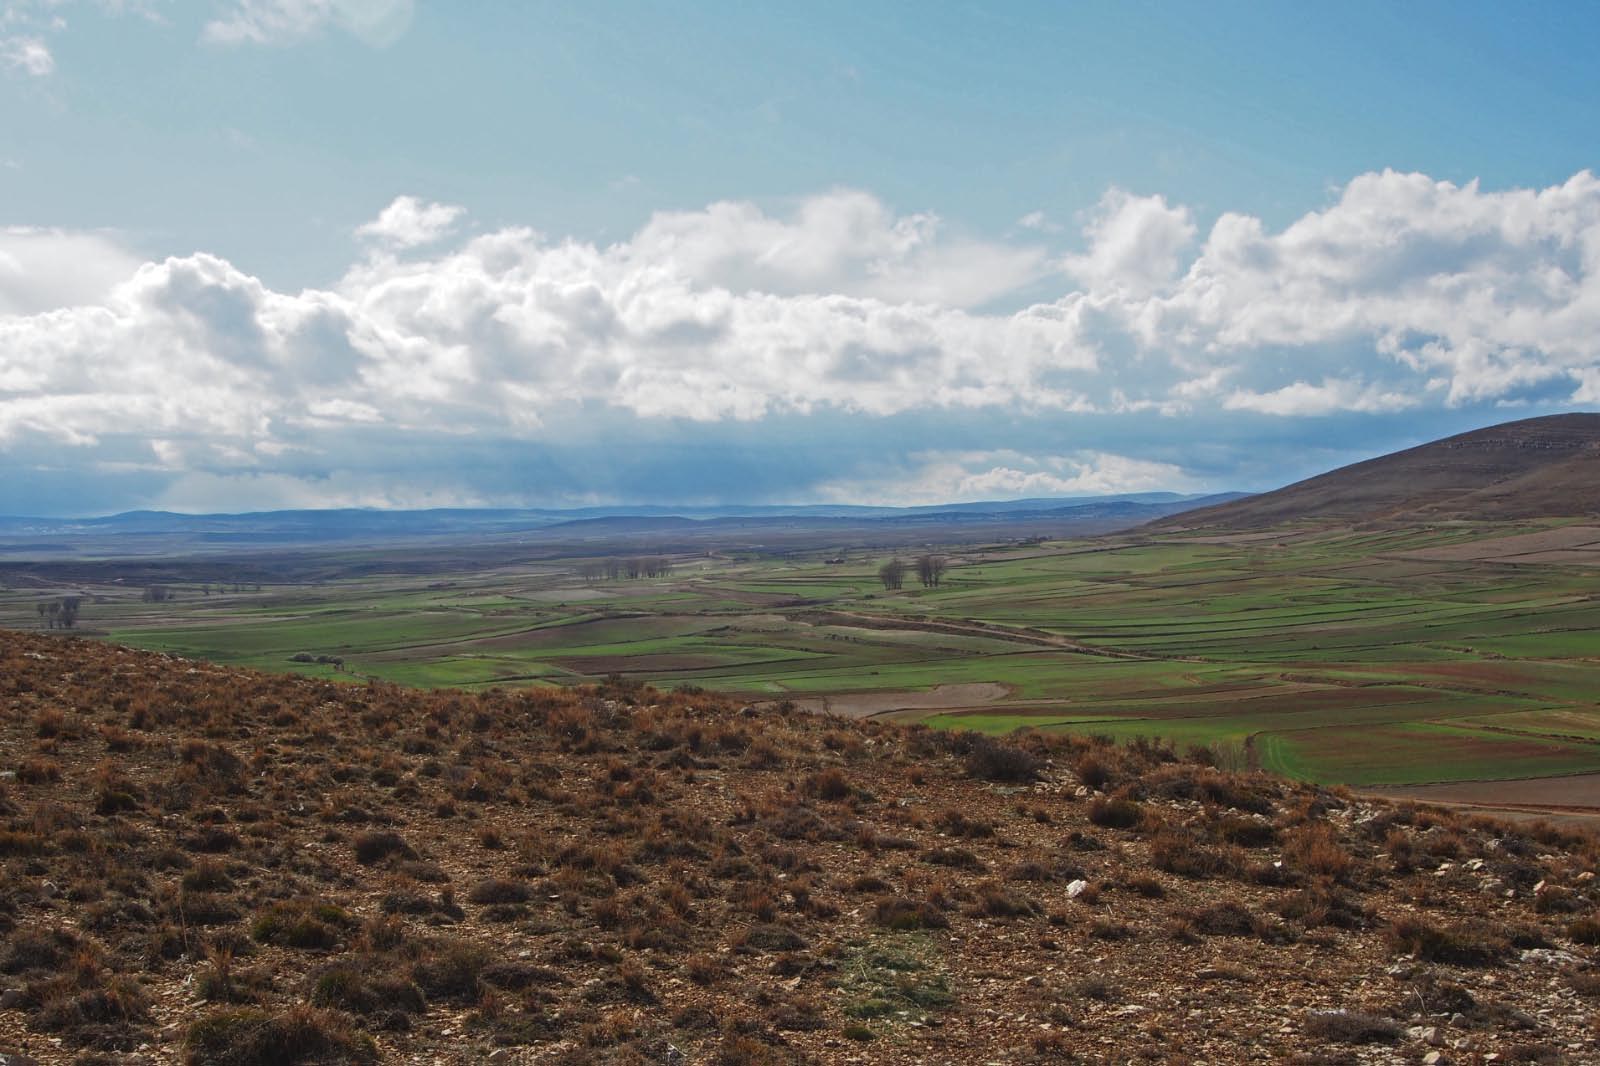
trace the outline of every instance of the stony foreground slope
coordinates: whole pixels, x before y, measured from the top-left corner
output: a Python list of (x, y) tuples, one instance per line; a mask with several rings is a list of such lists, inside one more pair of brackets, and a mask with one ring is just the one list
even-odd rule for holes
[(1511, 827), (1212, 769), (1201, 756), (1034, 736), (1011, 743), (736, 707), (709, 695), (619, 689), (468, 694), (347, 686), (250, 673), (96, 644), (0, 632), (0, 1061), (260, 1063), (1345, 1062), (1599, 1062), (1595, 840), (1545, 826)]
[(1600, 413), (1574, 413), (1519, 420), (1465, 433), (1345, 467), (1267, 493), (1158, 520), (1153, 527), (1250, 529), (1297, 522), (1413, 524), (1441, 520), (1499, 521), (1600, 515)]

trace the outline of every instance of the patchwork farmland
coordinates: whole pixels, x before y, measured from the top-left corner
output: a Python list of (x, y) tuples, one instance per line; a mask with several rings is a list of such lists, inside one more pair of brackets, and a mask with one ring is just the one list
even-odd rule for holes
[[(225, 663), (349, 680), (464, 687), (573, 684), (613, 675), (666, 688), (697, 686), (760, 701), (791, 700), (816, 710), (1002, 733), (1023, 727), (1210, 746), (1225, 757), (1309, 780), (1375, 786), (1600, 772), (1600, 569), (1550, 547), (1594, 539), (1581, 526), (1532, 522), (1513, 526), (1454, 524), (1418, 531), (1144, 536), (968, 550), (952, 555), (940, 586), (886, 591), (876, 575), (884, 556), (863, 552), (829, 563), (830, 553), (678, 557), (668, 577), (585, 582), (573, 560), (414, 576), (383, 575), (376, 561), (358, 577), (302, 586), (286, 580), (246, 592), (174, 586), (175, 602), (142, 603), (141, 590), (114, 584), (83, 587), (82, 629), (121, 643)], [(0, 623), (37, 626), (37, 602), (62, 589), (12, 588), (0, 595)]]

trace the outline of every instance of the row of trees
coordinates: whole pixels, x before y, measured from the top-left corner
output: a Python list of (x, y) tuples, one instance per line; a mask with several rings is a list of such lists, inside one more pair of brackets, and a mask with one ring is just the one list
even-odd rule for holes
[(903, 589), (907, 573), (913, 569), (922, 586), (926, 588), (939, 587), (947, 567), (947, 560), (942, 556), (930, 554), (920, 555), (911, 565), (897, 557), (885, 562), (879, 569), (878, 576), (885, 589), (891, 591)]
[[(168, 586), (156, 584), (148, 586), (143, 590), (141, 601), (147, 603), (164, 603), (176, 601), (179, 597), (178, 590)], [(247, 591), (247, 587), (244, 583), (234, 582), (230, 590), (235, 594), (241, 594)], [(209, 597), (213, 594), (213, 586), (210, 582), (199, 586), (202, 596)], [(226, 583), (217, 583), (214, 589), (219, 596), (228, 592), (230, 588)], [(255, 583), (252, 590), (259, 593), (262, 589), (261, 583)]]
[(637, 579), (642, 577), (651, 578), (669, 576), (672, 571), (672, 560), (664, 556), (624, 558), (612, 558), (587, 562), (578, 567), (579, 576), (589, 585), (602, 580)]

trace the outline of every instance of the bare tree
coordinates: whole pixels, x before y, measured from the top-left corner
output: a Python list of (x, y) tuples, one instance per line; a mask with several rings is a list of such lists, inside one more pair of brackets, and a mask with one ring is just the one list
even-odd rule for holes
[(916, 567), (919, 580), (924, 587), (937, 587), (941, 582), (946, 566), (946, 559), (942, 556), (931, 554), (924, 554), (917, 559)]
[(907, 567), (904, 561), (898, 558), (893, 558), (879, 567), (878, 576), (886, 590), (898, 590), (902, 588)]
[(598, 561), (591, 561), (581, 564), (578, 568), (579, 575), (586, 584), (593, 584), (603, 578), (607, 572), (605, 563)]

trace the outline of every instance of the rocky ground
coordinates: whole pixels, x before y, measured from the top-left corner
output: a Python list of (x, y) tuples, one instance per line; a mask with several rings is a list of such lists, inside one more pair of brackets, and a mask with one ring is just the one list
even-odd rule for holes
[(0, 632), (0, 1063), (712, 1063), (951, 1062), (1600, 1063), (1596, 840), (1573, 829), (1505, 823), (1212, 769), (1205, 754), (1038, 735), (1003, 741), (734, 705), (714, 695), (624, 688), (470, 694), (327, 683), (253, 673), (81, 641)]

